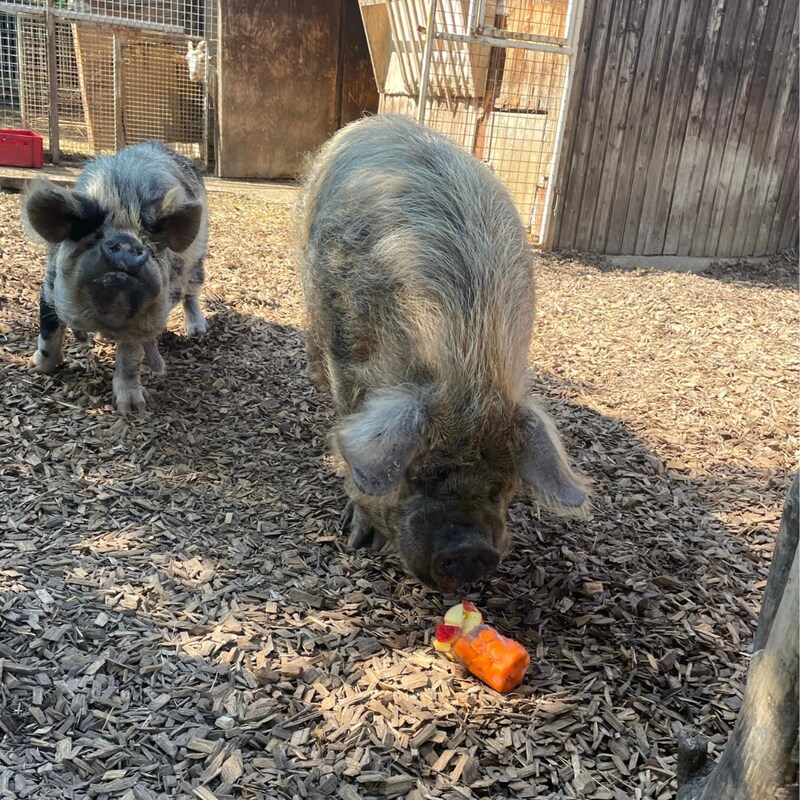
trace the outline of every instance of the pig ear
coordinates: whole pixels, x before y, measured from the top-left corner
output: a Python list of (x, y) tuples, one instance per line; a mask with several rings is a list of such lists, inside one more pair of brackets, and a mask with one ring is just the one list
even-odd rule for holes
[(101, 226), (105, 216), (98, 204), (87, 196), (61, 188), (49, 181), (41, 179), (32, 182), (26, 192), (23, 203), (23, 217), (28, 233), (34, 237), (40, 237), (50, 243), (59, 243), (67, 239), (78, 241)]
[(574, 472), (569, 464), (566, 453), (552, 419), (542, 410), (530, 404), (524, 407), (522, 422), (524, 441), (524, 447), (520, 468), (520, 476), (546, 504), (566, 509), (583, 509), (588, 496), (589, 481)]
[(345, 418), (339, 427), (336, 436), (339, 451), (349, 465), (353, 479), (360, 490), (366, 494), (379, 495), (387, 494), (400, 485), (406, 470), (419, 444), (427, 415), (425, 405), (418, 397), (402, 389), (385, 389), (372, 394), (367, 400), (362, 410)]
[(203, 205), (200, 200), (196, 200), (179, 203), (179, 190), (170, 190), (164, 200), (162, 206), (162, 215), (155, 227), (155, 237), (163, 244), (176, 253), (184, 252), (198, 235), (202, 219)]

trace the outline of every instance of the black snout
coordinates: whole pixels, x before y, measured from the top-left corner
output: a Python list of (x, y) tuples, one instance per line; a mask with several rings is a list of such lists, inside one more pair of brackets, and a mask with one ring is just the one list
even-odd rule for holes
[(432, 567), (432, 576), (438, 586), (444, 590), (453, 590), (465, 585), (474, 583), (490, 576), (498, 566), (500, 558), (496, 550), (489, 546), (480, 544), (460, 546), (434, 557)]
[(103, 240), (100, 246), (101, 252), (105, 260), (111, 268), (121, 270), (133, 274), (137, 274), (142, 266), (147, 262), (149, 255), (145, 247), (132, 236), (122, 233)]

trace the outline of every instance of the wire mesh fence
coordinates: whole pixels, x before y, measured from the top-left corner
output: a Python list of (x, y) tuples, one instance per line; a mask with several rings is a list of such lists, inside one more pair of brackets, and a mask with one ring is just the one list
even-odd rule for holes
[(362, 0), (362, 14), (374, 53), (386, 53), (377, 72), (382, 112), (411, 114), (480, 158), (497, 174), (510, 191), (535, 239), (543, 239), (557, 155), (575, 33), (572, 29), (579, 0), (439, 0), (434, 4), (429, 0)]
[(207, 168), (214, 161), (215, 1), (205, 0), (0, 0), (0, 126), (31, 129), (41, 134), (52, 157), (68, 160), (109, 153), (144, 139), (161, 139)]

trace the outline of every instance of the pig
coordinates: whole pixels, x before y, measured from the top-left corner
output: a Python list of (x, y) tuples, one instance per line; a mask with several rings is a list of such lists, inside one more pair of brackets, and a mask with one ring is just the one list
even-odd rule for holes
[(43, 179), (32, 182), (23, 200), (23, 220), (31, 236), (49, 243), (45, 277), (40, 296), (40, 328), (38, 346), (29, 364), (34, 371), (50, 374), (62, 361), (65, 329), (69, 325), (79, 336), (93, 331), (116, 343), (116, 367), (112, 384), (114, 404), (119, 412), (138, 412), (147, 408), (139, 372), (143, 362), (157, 374), (166, 371), (157, 343), (171, 308), (182, 301), (187, 336), (204, 336), (209, 329), (198, 299), (203, 285), (208, 223), (206, 197), (202, 176), (190, 160), (157, 141), (147, 141), (127, 147), (115, 155), (98, 158), (86, 165), (71, 192)]
[(296, 209), (296, 250), (307, 315), (306, 342), (309, 375), (316, 386), (330, 391), (337, 421), (329, 439), (345, 471), (348, 500), (341, 518), (351, 547), (394, 545), (406, 568), (428, 586), (448, 592), (490, 577), (508, 550), (507, 507), (521, 484), (528, 484), (541, 502), (563, 512), (585, 513), (590, 482), (573, 471), (552, 419), (526, 393), (527, 359), (534, 315), (533, 253), (514, 203), (506, 189), (487, 167), (444, 137), (406, 118), (387, 115), (356, 120), (333, 136), (310, 162)]

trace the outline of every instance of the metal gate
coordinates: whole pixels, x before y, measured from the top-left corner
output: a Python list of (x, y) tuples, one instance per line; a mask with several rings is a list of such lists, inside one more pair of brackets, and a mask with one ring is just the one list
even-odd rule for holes
[(381, 112), (414, 113), (419, 121), (443, 133), (488, 164), (509, 189), (535, 241), (545, 243), (553, 198), (553, 185), (564, 128), (572, 68), (584, 0), (359, 0), (381, 93)]
[(216, 79), (215, 0), (0, 0), (0, 127), (31, 129), (41, 134), (54, 164), (116, 151), (129, 144), (148, 139), (161, 139), (206, 168), (213, 164), (215, 123), (214, 102)]

